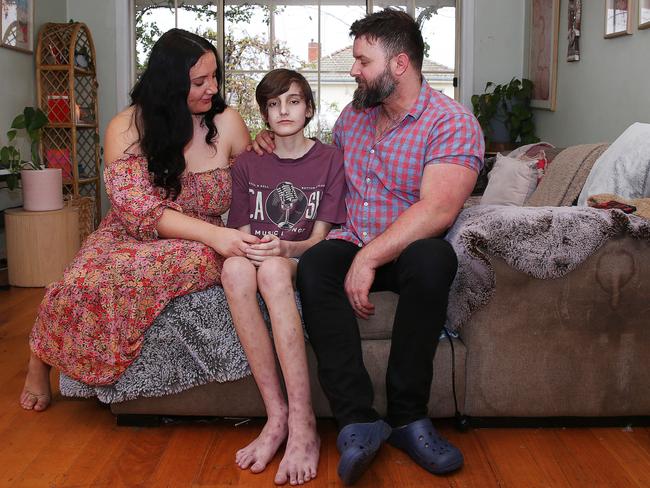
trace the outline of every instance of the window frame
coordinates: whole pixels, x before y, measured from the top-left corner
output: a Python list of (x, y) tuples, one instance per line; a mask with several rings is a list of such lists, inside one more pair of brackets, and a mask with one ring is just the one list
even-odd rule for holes
[[(456, 0), (455, 10), (455, 30), (454, 95), (455, 99), (469, 107), (472, 92), (473, 64), (473, 32), (472, 28), (463, 30), (463, 26), (473, 26), (474, 20), (474, 0)], [(119, 26), (126, 10), (129, 20), (129, 32), (127, 38), (129, 46), (129, 59), (128, 80), (126, 94), (135, 81), (136, 77), (136, 51), (135, 24), (136, 0), (124, 0), (127, 8), (121, 10), (118, 6), (117, 19)], [(223, 57), (225, 45), (225, 0), (216, 0), (214, 3), (219, 14), (217, 18), (217, 50)], [(316, 104), (317, 113), (321, 113), (321, 101), (322, 97), (321, 84), (321, 56), (318, 55), (315, 69), (304, 69), (299, 71), (303, 73), (316, 74), (314, 88), (317, 94)], [(321, 43), (321, 0), (316, 0), (318, 15), (316, 42)], [(407, 13), (415, 18), (416, 6), (416, 0), (406, 0)], [(271, 10), (269, 36), (269, 46), (274, 44), (274, 16)], [(227, 74), (265, 73), (267, 70), (229, 70)], [(178, 7), (180, 0), (173, 0), (175, 25), (178, 26)], [(371, 0), (366, 0), (365, 14), (373, 11), (375, 1)], [(315, 117), (317, 134), (321, 131), (320, 117)], [(124, 52), (124, 46), (120, 49), (118, 40), (117, 52)], [(118, 85), (124, 84), (124, 80), (127, 76), (122, 76), (122, 84), (118, 79)], [(428, 70), (426, 74), (443, 73)], [(225, 83), (220, 89), (225, 96)], [(118, 96), (118, 100), (123, 106), (123, 97)], [(460, 83), (464, 78), (469, 83)], [(271, 53), (270, 66), (273, 66)]]

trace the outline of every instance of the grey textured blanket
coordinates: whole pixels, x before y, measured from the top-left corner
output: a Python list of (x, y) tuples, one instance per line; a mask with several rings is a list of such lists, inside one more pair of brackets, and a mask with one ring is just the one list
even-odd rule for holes
[[(615, 211), (607, 211), (584, 207), (534, 207), (475, 206), (464, 210), (447, 237), (459, 256), (459, 268), (450, 296), (447, 327), (455, 331), (466, 323), (472, 312), (488, 301), (494, 289), (494, 273), (487, 256), (494, 255), (501, 257), (511, 266), (536, 278), (553, 278), (562, 276), (575, 268), (610, 238), (628, 234), (634, 237), (650, 239), (650, 222)], [(219, 286), (175, 299), (162, 313), (147, 332), (141, 354), (113, 386), (90, 387), (62, 375), (60, 388), (63, 395), (87, 397), (95, 396), (107, 403), (142, 397), (166, 395), (209, 382), (237, 380), (251, 373), (234, 330), (223, 291)]]
[(471, 207), (463, 211), (446, 237), (458, 254), (459, 268), (450, 293), (446, 327), (451, 330), (457, 330), (465, 324), (474, 311), (489, 300), (495, 288), (494, 272), (487, 255), (498, 256), (514, 268), (538, 279), (559, 278), (576, 268), (609, 239), (619, 236), (629, 235), (636, 238), (650, 239), (650, 222), (639, 217), (627, 215), (618, 210), (602, 210), (586, 207), (518, 207), (489, 205)]

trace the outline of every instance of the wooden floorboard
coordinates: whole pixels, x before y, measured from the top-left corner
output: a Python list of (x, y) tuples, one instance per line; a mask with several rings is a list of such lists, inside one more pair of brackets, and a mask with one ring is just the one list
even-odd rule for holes
[[(118, 427), (108, 408), (95, 400), (62, 400), (55, 386), (53, 406), (44, 413), (25, 412), (17, 405), (29, 355), (27, 337), (44, 289), (12, 289), (0, 292), (0, 487), (54, 487), (69, 488), (98, 487), (193, 487), (272, 486), (282, 453), (277, 454), (265, 472), (256, 475), (239, 469), (234, 462), (235, 451), (255, 438), (263, 424), (259, 419), (237, 427), (232, 421), (180, 421), (152, 428)], [(465, 433), (456, 432), (450, 422), (437, 422), (442, 432), (463, 451), (466, 463), (461, 471), (447, 476), (435, 477), (418, 467), (402, 452), (388, 445), (381, 450), (372, 466), (356, 486), (363, 488), (387, 487), (518, 488), (552, 487), (567, 488), (650, 488), (650, 429), (643, 427), (621, 428), (525, 428), (520, 429), (478, 428)], [(331, 420), (319, 420), (322, 448), (317, 478), (307, 485), (313, 488), (326, 488), (342, 486), (337, 477), (336, 427)]]

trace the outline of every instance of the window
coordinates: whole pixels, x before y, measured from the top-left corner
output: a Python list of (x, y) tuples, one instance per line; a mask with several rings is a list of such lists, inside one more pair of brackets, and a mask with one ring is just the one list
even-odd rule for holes
[[(137, 74), (141, 72), (153, 44), (163, 32), (175, 26), (195, 32), (213, 41), (223, 58), (226, 72), (224, 92), (227, 103), (238, 110), (253, 134), (264, 127), (254, 98), (255, 86), (267, 71), (274, 68), (285, 67), (301, 71), (311, 84), (317, 105), (317, 115), (308, 126), (309, 133), (327, 141), (331, 140), (331, 129), (339, 113), (352, 98), (356, 85), (349, 73), (353, 60), (349, 27), (353, 21), (364, 16), (368, 8), (366, 0), (223, 0), (216, 2), (201, 0), (134, 0)], [(412, 14), (420, 23), (425, 41), (425, 58), (422, 72), (430, 85), (451, 97), (456, 96), (453, 82), (456, 71), (457, 25), (456, 0), (404, 0), (396, 5), (390, 5)], [(373, 10), (377, 11), (391, 4), (388, 0), (374, 1)]]

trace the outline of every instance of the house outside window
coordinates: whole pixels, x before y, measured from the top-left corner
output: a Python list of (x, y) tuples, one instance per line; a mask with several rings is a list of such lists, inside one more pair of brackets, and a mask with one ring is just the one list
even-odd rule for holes
[[(251, 2), (236, 0), (222, 0), (218, 2), (202, 0), (133, 0), (136, 76), (143, 70), (151, 48), (160, 35), (170, 28), (179, 27), (202, 35), (213, 42), (224, 59), (225, 71), (224, 95), (227, 103), (238, 110), (253, 134), (264, 128), (254, 96), (256, 85), (270, 69), (283, 67), (300, 71), (310, 82), (316, 100), (317, 114), (307, 128), (309, 134), (330, 142), (332, 127), (339, 113), (351, 100), (356, 84), (349, 72), (353, 62), (352, 40), (349, 36), (349, 25), (370, 11), (378, 11), (389, 5), (389, 1), (341, 0), (266, 0)], [(412, 15), (420, 24), (425, 42), (423, 73), (430, 85), (453, 98), (457, 96), (453, 81), (457, 72), (458, 0), (411, 0), (391, 7), (401, 9)]]

